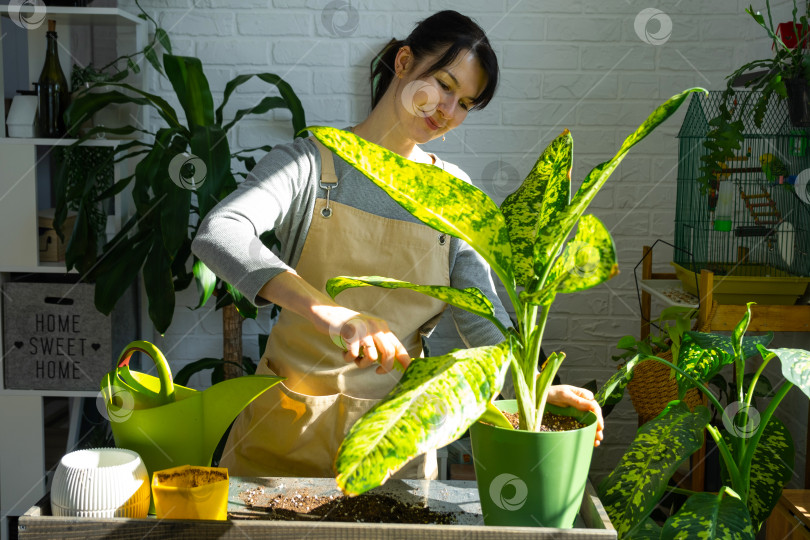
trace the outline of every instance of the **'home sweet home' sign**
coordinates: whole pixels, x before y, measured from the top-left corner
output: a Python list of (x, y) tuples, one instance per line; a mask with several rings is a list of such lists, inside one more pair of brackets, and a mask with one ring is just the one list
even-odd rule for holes
[(11, 389), (60, 390), (98, 390), (103, 376), (112, 369), (111, 334), (111, 319), (98, 312), (93, 303), (93, 286), (86, 284), (6, 283), (3, 287), (3, 345), (4, 387)]

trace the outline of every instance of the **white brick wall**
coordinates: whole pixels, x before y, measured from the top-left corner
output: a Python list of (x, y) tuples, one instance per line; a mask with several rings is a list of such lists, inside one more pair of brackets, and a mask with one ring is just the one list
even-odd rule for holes
[[(500, 59), (502, 80), (497, 95), (486, 111), (474, 113), (446, 142), (436, 141), (426, 147), (463, 167), (479, 186), (499, 202), (516, 187), (483, 175), (493, 161), (502, 160), (518, 171), (514, 184), (526, 174), (545, 145), (565, 127), (572, 131), (575, 141), (574, 190), (593, 166), (611, 157), (622, 141), (656, 105), (680, 90), (696, 85), (721, 90), (728, 74), (740, 64), (769, 54), (769, 45), (744, 10), (750, 0), (683, 0), (676, 3), (651, 0), (417, 0), (406, 3), (392, 0), (354, 0), (359, 17), (355, 31), (339, 38), (322, 24), (322, 11), (328, 0), (142, 0), (142, 4), (167, 28), (179, 53), (202, 58), (217, 105), (226, 81), (238, 74), (269, 70), (288, 79), (303, 101), (309, 123), (343, 126), (360, 121), (368, 111), (367, 68), (372, 55), (391, 37), (404, 37), (417, 21), (439, 9), (457, 9), (477, 19), (487, 31)], [(565, 349), (569, 355), (562, 371), (567, 381), (580, 384), (597, 376), (603, 382), (615, 369), (610, 357), (620, 336), (638, 332), (638, 307), (633, 272), (643, 246), (660, 237), (672, 241), (677, 150), (676, 135), (686, 107), (632, 152), (591, 207), (612, 230), (618, 247), (622, 274), (593, 292), (561, 298), (552, 310), (545, 350)], [(193, 289), (181, 295), (173, 324), (164, 338), (153, 338), (165, 347), (176, 368), (202, 356), (221, 356), (221, 315), (210, 304), (197, 312), (186, 309), (196, 303)], [(636, 419), (627, 401), (609, 417), (606, 443), (596, 453), (592, 476), (597, 481), (615, 464), (635, 431)], [(274, 143), (292, 137), (286, 115), (246, 118), (230, 138), (235, 148)], [(661, 8), (672, 21), (671, 39), (658, 46), (645, 43), (635, 34), (635, 16), (647, 6)], [(792, 395), (790, 422), (797, 444), (799, 477), (803, 479), (804, 439), (807, 405), (797, 391)], [(267, 93), (268, 86), (253, 81), (239, 89), (228, 112), (251, 105)], [(256, 331), (267, 328), (266, 318), (245, 323), (245, 351), (257, 359)], [(435, 351), (457, 345), (451, 324), (443, 323), (433, 340)], [(789, 16), (790, 1), (775, 1), (779, 21)], [(175, 103), (167, 81), (157, 81), (155, 90)], [(658, 28), (653, 21), (647, 29), (654, 34)], [(657, 260), (668, 260), (663, 249)], [(752, 2), (764, 10), (764, 0)], [(123, 3), (134, 11), (131, 0)]]

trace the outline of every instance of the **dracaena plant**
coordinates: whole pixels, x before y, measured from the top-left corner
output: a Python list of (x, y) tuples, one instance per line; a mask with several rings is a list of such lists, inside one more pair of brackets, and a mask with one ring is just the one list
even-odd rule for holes
[[(676, 364), (657, 357), (639, 355), (628, 362), (600, 390), (596, 399), (604, 404), (617, 403), (635, 367), (641, 362), (658, 361), (670, 366), (676, 373), (680, 397), (691, 387), (703, 392), (722, 419), (723, 429), (710, 424), (711, 414), (707, 407), (700, 405), (691, 410), (681, 399), (671, 402), (659, 416), (640, 427), (636, 437), (619, 463), (599, 486), (600, 497), (620, 538), (721, 538), (752, 539), (779, 500), (782, 488), (791, 476), (794, 459), (794, 445), (787, 427), (773, 415), (794, 384), (810, 397), (810, 352), (799, 349), (766, 349), (774, 333), (753, 337), (745, 336), (751, 316), (751, 303), (730, 337), (710, 333), (686, 332)], [(723, 485), (717, 493), (695, 493), (668, 485), (673, 474), (703, 443), (705, 428), (718, 446), (723, 472)], [(778, 358), (785, 381), (780, 385), (763, 411), (756, 410), (752, 404), (766, 364)], [(733, 402), (724, 408), (707, 387), (709, 382), (728, 364), (734, 371)], [(662, 527), (650, 518), (650, 514), (667, 490), (688, 496), (680, 510), (668, 518)], [(763, 359), (751, 378), (744, 377), (746, 360), (758, 356)]]
[[(498, 207), (484, 192), (434, 166), (417, 164), (347, 132), (325, 127), (308, 128), (320, 141), (378, 185), (415, 217), (437, 230), (462, 239), (478, 252), (501, 280), (517, 317), (516, 328), (506, 328), (495, 316), (492, 304), (479, 290), (423, 285), (375, 276), (350, 277), (342, 276), (328, 280), (327, 291), (334, 297), (346, 288), (367, 286), (413, 289), (488, 319), (503, 333), (502, 344), (450, 352), (445, 356), (414, 359), (395, 388), (352, 427), (336, 457), (337, 483), (346, 493), (358, 494), (378, 485), (414, 456), (454, 441), (479, 417), (508, 429), (512, 427), (490, 402), (501, 388), (510, 365), (520, 413), (520, 430), (539, 431), (550, 385), (565, 356), (561, 351), (551, 354), (538, 376), (538, 354), (551, 305), (557, 293), (574, 293), (597, 285), (617, 274), (615, 247), (607, 229), (595, 216), (582, 214), (629, 150), (670, 116), (694, 89), (675, 96), (655, 110), (641, 126), (625, 140), (616, 156), (594, 168), (571, 198), (572, 135), (566, 130), (549, 144), (521, 186)], [(576, 227), (574, 237), (566, 242)]]
[[(150, 319), (162, 335), (171, 324), (175, 307), (175, 292), (185, 289), (195, 279), (199, 293), (199, 308), (217, 291), (217, 307), (234, 304), (242, 316), (255, 318), (257, 309), (230, 284), (218, 279), (204, 263), (194, 257), (191, 273), (186, 269), (192, 256), (191, 245), (199, 223), (216, 204), (236, 188), (235, 176), (247, 174), (232, 168), (232, 160), (239, 160), (248, 172), (256, 164), (251, 152), (271, 150), (269, 145), (232, 151), (227, 136), (232, 127), (249, 114), (263, 114), (276, 108), (291, 111), (293, 132), (303, 136), (302, 130), (306, 124), (303, 106), (290, 85), (280, 77), (271, 73), (240, 74), (226, 84), (220, 106), (216, 108), (200, 59), (169, 54), (170, 50), (163, 56), (162, 67), (185, 114), (185, 121), (165, 99), (116, 79), (103, 82), (106, 91), (81, 93), (66, 110), (68, 125), (78, 127), (99, 110), (118, 104), (135, 104), (156, 112), (164, 124), (152, 133), (137, 125), (114, 128), (99, 126), (92, 128), (77, 141), (76, 146), (100, 133), (141, 138), (117, 145), (112, 159), (115, 163), (137, 157), (134, 173), (120, 180), (100, 194), (94, 193), (95, 171), (90, 171), (76, 186), (67, 187), (63, 171), (55, 179), (56, 207), (55, 225), (59, 231), (69, 208), (78, 208), (78, 213), (65, 256), (67, 269), (76, 268), (89, 282), (95, 282), (95, 306), (101, 312), (108, 315), (142, 269)], [(90, 226), (92, 214), (128, 187), (131, 191), (135, 212), (106, 246), (97, 228)], [(255, 106), (238, 110), (232, 119), (226, 120), (223, 112), (234, 90), (254, 77), (275, 88), (279, 94), (262, 98)], [(171, 178), (170, 163), (181, 153), (199, 158), (205, 166), (206, 174), (197, 185), (180, 187), (183, 183)], [(262, 244), (273, 245), (271, 232), (261, 238)], [(193, 177), (193, 171), (181, 171), (182, 177)], [(154, 53), (145, 55), (153, 62)], [(164, 36), (164, 46), (170, 42)]]

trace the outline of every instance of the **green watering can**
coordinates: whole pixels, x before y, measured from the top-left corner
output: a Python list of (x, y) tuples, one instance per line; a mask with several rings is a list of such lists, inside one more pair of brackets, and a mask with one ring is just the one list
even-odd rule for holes
[[(119, 357), (116, 369), (104, 376), (101, 387), (116, 446), (135, 451), (141, 456), (150, 475), (155, 471), (183, 465), (210, 466), (213, 453), (225, 432), (241, 411), (255, 399), (284, 378), (272, 376), (250, 375), (228, 380), (214, 385), (202, 392), (174, 384), (167, 361), (157, 347), (147, 341), (134, 341), (127, 346)], [(149, 355), (157, 367), (158, 377), (129, 370), (129, 360), (136, 351)]]

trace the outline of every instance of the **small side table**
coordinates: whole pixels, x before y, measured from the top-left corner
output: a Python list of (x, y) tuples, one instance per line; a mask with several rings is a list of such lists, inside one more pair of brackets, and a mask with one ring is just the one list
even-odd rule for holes
[(766, 540), (810, 540), (810, 490), (789, 490), (784, 490), (780, 499), (766, 523)]

